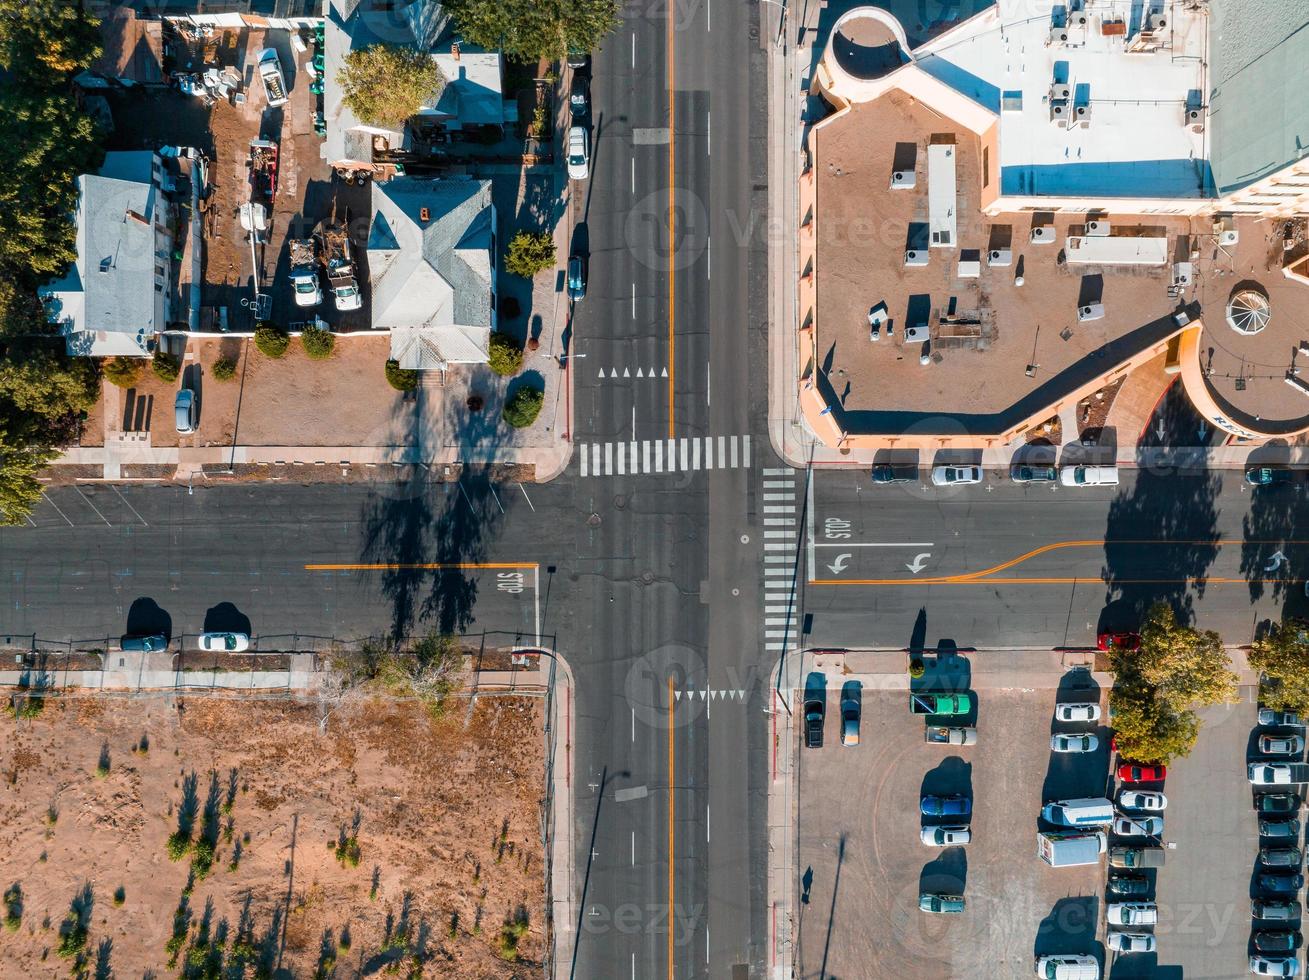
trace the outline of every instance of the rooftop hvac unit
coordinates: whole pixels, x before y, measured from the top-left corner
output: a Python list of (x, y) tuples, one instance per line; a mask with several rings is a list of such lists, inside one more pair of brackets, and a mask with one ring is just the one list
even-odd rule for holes
[(1173, 275), (1173, 285), (1176, 287), (1188, 287), (1192, 284), (1193, 278), (1193, 265), (1189, 262), (1179, 262), (1174, 264)]
[(1072, 13), (1069, 17), (1070, 26), (1078, 28), (1086, 28), (1089, 24), (1089, 18), (1085, 11), (1079, 11)]
[(988, 266), (993, 267), (1009, 267), (1012, 263), (1012, 253), (1011, 249), (1006, 248), (1004, 249), (994, 249), (989, 251), (988, 256)]
[(1051, 47), (1064, 44), (1068, 41), (1068, 33), (1066, 29), (1060, 28), (1052, 28), (1050, 32), (1048, 43)]
[(1078, 322), (1086, 322), (1100, 319), (1104, 317), (1105, 313), (1104, 307), (1102, 303), (1097, 302), (1080, 306), (1078, 309)]
[(1051, 121), (1065, 126), (1070, 116), (1069, 108), (1066, 102), (1052, 102), (1050, 108), (1050, 115)]
[(893, 172), (890, 185), (892, 189), (911, 189), (915, 187), (916, 183), (916, 172), (912, 170), (910, 171), (897, 171)]
[(1186, 107), (1184, 121), (1184, 126), (1203, 127), (1204, 123), (1204, 114), (1203, 107), (1197, 106)]
[(903, 342), (906, 344), (921, 344), (927, 342), (930, 334), (929, 327), (924, 324), (908, 327), (904, 332)]
[(905, 252), (905, 258), (904, 263), (906, 267), (924, 267), (928, 265), (929, 259), (929, 255), (927, 251), (910, 249)]
[(1111, 231), (1111, 225), (1109, 221), (1105, 219), (1097, 219), (1086, 222), (1085, 232), (1088, 237), (1106, 237), (1110, 235)]
[(1080, 104), (1075, 107), (1074, 112), (1074, 118), (1078, 121), (1089, 123), (1091, 114), (1091, 108), (1089, 104)]
[(1030, 240), (1033, 245), (1041, 245), (1054, 244), (1057, 239), (1056, 228), (1052, 225), (1032, 227)]
[(1236, 246), (1239, 241), (1239, 232), (1235, 229), (1224, 229), (1219, 232), (1218, 237), (1218, 241), (1219, 245), (1226, 247)]
[(1057, 83), (1052, 85), (1050, 93), (1050, 98), (1052, 102), (1067, 102), (1071, 96), (1071, 85), (1064, 83)]
[(1167, 16), (1162, 12), (1155, 12), (1146, 16), (1144, 30), (1153, 33), (1163, 32), (1167, 27)]

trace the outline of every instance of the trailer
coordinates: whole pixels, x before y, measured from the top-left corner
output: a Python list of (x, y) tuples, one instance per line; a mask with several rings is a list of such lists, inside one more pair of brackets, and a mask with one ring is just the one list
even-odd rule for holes
[(329, 289), (333, 297), (335, 308), (343, 312), (357, 310), (362, 306), (362, 297), (355, 270), (348, 231), (348, 215), (345, 224), (325, 226), (321, 234), (322, 250), (322, 260), (325, 267)]
[(266, 140), (256, 139), (251, 141), (248, 165), (251, 194), (251, 201), (268, 203), (271, 207), (277, 189), (278, 177), (279, 151), (278, 144)]
[(267, 98), (269, 107), (279, 107), (285, 105), (289, 100), (287, 94), (285, 80), (280, 63), (279, 57), (275, 49), (266, 48), (261, 51), (258, 61), (259, 72)]
[(294, 293), (295, 302), (298, 307), (314, 307), (322, 301), (322, 292), (319, 282), (315, 247), (312, 239), (293, 239), (288, 242), (290, 257), (290, 270), (289, 275)]

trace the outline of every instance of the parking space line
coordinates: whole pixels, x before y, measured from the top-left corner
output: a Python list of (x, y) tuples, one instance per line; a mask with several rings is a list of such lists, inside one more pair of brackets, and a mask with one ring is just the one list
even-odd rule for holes
[(130, 504), (122, 493), (116, 487), (111, 484), (110, 487), (119, 497), (137, 519), (141, 521), (142, 525), (148, 527), (149, 525), (136, 509)]
[(87, 496), (82, 491), (79, 487), (74, 487), (74, 489), (107, 526), (111, 527), (113, 526), (95, 506)]
[(51, 496), (47, 493), (43, 497), (67, 523), (69, 527), (75, 527), (73, 523), (55, 503)]

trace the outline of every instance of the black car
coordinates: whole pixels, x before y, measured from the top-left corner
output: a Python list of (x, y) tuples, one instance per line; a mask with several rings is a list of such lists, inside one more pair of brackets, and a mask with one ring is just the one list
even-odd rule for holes
[(1260, 874), (1257, 880), (1258, 886), (1261, 890), (1271, 894), (1296, 894), (1304, 884), (1304, 878), (1302, 874), (1296, 873), (1292, 874)]
[(1148, 894), (1150, 887), (1149, 879), (1142, 875), (1115, 875), (1108, 878), (1108, 889), (1116, 895), (1125, 896), (1139, 896)]
[(1301, 804), (1300, 798), (1296, 794), (1274, 793), (1256, 795), (1255, 802), (1255, 809), (1258, 814), (1285, 814), (1298, 812)]
[(1282, 931), (1256, 931), (1253, 936), (1253, 943), (1256, 949), (1261, 952), (1272, 953), (1293, 952), (1300, 946), (1302, 939), (1301, 933), (1294, 931)]
[(575, 119), (580, 119), (586, 116), (589, 110), (589, 82), (585, 75), (580, 73), (574, 73), (572, 80), (569, 99), (570, 110), (572, 115)]
[(1276, 465), (1250, 466), (1245, 471), (1245, 482), (1251, 486), (1262, 487), (1293, 482), (1294, 478), (1293, 472), (1285, 467)]
[(918, 466), (907, 464), (878, 464), (873, 467), (871, 473), (872, 482), (876, 484), (890, 484), (916, 482), (918, 478)]
[(823, 734), (825, 715), (825, 699), (822, 695), (807, 694), (804, 703), (805, 744), (807, 748), (821, 748), (823, 744)]

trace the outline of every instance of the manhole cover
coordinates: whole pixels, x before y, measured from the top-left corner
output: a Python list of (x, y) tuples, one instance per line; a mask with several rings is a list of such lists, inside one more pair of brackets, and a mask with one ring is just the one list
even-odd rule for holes
[(653, 573), (649, 571), (643, 572), (641, 577), (643, 582), (648, 585), (654, 582), (655, 577)]
[(625, 508), (627, 502), (625, 495), (618, 495), (613, 498), (613, 504), (616, 509), (621, 510)]

